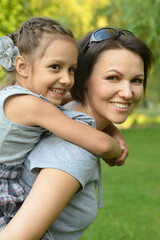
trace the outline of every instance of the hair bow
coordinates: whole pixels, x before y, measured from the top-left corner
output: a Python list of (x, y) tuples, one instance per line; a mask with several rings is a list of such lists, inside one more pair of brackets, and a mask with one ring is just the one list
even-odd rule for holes
[(0, 37), (0, 65), (6, 69), (7, 71), (11, 71), (15, 70), (15, 60), (18, 55), (20, 55), (19, 49), (15, 46), (14, 45), (14, 44), (11, 38), (7, 36), (2, 36), (4, 37)]

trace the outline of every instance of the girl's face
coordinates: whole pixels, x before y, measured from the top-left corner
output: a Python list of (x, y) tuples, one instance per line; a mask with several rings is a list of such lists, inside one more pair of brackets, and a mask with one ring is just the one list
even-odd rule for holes
[[(28, 78), (26, 84), (26, 88), (38, 94), (41, 94), (52, 102), (52, 104), (57, 105), (61, 104), (61, 102), (64, 96), (70, 89), (74, 83), (74, 73), (77, 65), (78, 51), (77, 46), (72, 41), (65, 39), (53, 39), (47, 46), (43, 55), (41, 58), (37, 59), (33, 65), (29, 67), (29, 73)], [(38, 52), (42, 49), (38, 48)]]
[(109, 49), (111, 50), (106, 50), (100, 54), (95, 64), (91, 75), (88, 80), (87, 85), (87, 91), (86, 96), (87, 100), (87, 104), (86, 106), (88, 113), (94, 117), (96, 121), (97, 128), (102, 130), (104, 128), (111, 122), (118, 124), (123, 123), (127, 118), (141, 98), (143, 94), (144, 68), (144, 64), (142, 58), (138, 55), (126, 49)]

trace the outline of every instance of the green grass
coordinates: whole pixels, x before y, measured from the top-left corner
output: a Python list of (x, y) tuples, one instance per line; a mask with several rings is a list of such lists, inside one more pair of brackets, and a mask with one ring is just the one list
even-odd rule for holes
[(150, 128), (121, 130), (127, 143), (130, 153), (123, 167), (108, 167), (103, 161), (102, 163), (103, 191), (104, 208), (98, 210), (98, 215), (95, 221), (87, 230), (81, 238), (81, 240), (160, 240), (160, 162), (160, 128)]

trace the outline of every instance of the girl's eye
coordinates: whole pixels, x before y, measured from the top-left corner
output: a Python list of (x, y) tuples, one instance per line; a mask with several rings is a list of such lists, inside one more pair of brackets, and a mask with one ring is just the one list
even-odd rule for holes
[(72, 68), (69, 68), (69, 72), (72, 74), (74, 74), (76, 69), (74, 67), (70, 67)]
[(58, 65), (53, 65), (50, 67), (56, 70), (59, 70), (60, 68), (60, 66)]

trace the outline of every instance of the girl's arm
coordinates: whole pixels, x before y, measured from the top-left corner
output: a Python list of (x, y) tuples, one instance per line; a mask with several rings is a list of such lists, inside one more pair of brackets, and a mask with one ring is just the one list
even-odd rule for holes
[(69, 174), (63, 171), (55, 169), (42, 169), (39, 174), (28, 196), (20, 209), (14, 217), (6, 227), (5, 229), (0, 232), (0, 239), (7, 240), (39, 240), (40, 238), (46, 231), (59, 215), (73, 195), (77, 192), (81, 185), (80, 185), (79, 181)]
[(41, 126), (46, 129), (52, 132), (58, 136), (76, 144), (82, 147), (96, 155), (101, 157), (110, 159), (120, 157), (122, 152), (119, 144), (114, 138), (83, 123), (78, 122), (73, 120), (68, 117), (63, 113), (55, 106), (48, 102), (33, 96), (29, 95), (22, 95), (11, 98), (5, 102), (5, 113), (8, 118), (12, 121), (25, 125), (32, 126)]

